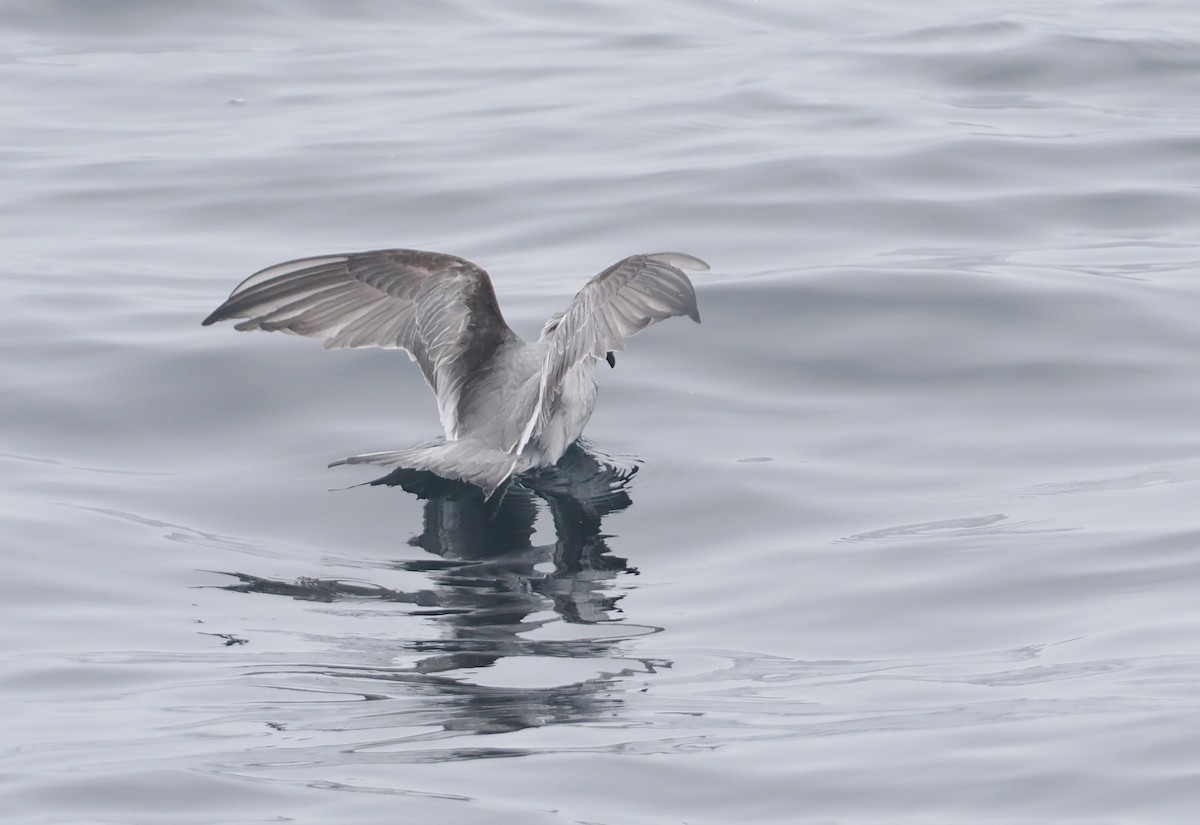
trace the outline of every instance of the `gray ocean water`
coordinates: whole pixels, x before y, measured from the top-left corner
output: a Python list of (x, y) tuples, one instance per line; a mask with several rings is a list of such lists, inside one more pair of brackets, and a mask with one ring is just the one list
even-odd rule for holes
[[(1200, 805), (1200, 16), (1192, 2), (639, 2), (210, 2), (0, 3), (0, 349), (0, 493), (4, 570), (0, 585), (0, 820), (17, 823), (940, 823), (1195, 823)], [(627, 254), (677, 248), (711, 262), (696, 280), (703, 325), (673, 319), (638, 336), (608, 371), (588, 436), (608, 472), (606, 497), (513, 495), (499, 514), (370, 482), (377, 472), (325, 464), (352, 453), (401, 447), (439, 433), (436, 409), (417, 369), (399, 352), (323, 349), (313, 340), (198, 324), (246, 274), (299, 256), (388, 247), (431, 249), (468, 257), (491, 271), (509, 323), (528, 337), (592, 275)]]

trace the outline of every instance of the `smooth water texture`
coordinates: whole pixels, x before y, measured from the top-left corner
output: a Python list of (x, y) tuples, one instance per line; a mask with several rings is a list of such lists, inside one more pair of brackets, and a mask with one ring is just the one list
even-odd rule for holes
[[(202, 4), (44, 2), (0, 4), (0, 237), (4, 237), (0, 475), (5, 571), (0, 589), (0, 818), (19, 823), (877, 823), (1193, 823), (1200, 806), (1200, 188), (1200, 22), (1191, 3), (588, 2), (420, 3), (225, 0)], [(673, 319), (636, 337), (603, 382), (588, 437), (611, 468), (590, 465), (591, 492), (514, 493), (500, 512), (369, 482), (371, 469), (325, 465), (352, 453), (403, 447), (439, 432), (432, 395), (402, 353), (324, 350), (313, 340), (198, 325), (239, 280), (258, 268), (298, 256), (396, 246), (453, 252), (489, 269), (511, 326), (529, 336), (591, 276), (628, 253), (680, 249), (713, 264), (695, 277), (703, 325)]]

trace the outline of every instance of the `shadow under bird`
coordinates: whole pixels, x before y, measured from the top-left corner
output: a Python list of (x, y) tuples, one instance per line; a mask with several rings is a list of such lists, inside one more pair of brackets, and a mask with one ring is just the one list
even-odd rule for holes
[(353, 456), (334, 464), (363, 463), (410, 468), (477, 485), (487, 499), (512, 475), (555, 464), (580, 436), (594, 409), (597, 393), (594, 367), (603, 359), (615, 367), (615, 352), (623, 350), (628, 337), (663, 319), (684, 315), (700, 323), (694, 287), (683, 270), (708, 270), (707, 264), (691, 255), (669, 252), (629, 256), (589, 280), (566, 309), (547, 320), (536, 343), (523, 341), (504, 322), (488, 272), (475, 264), (451, 255), (404, 248), (305, 258), (262, 269), (237, 286), (226, 301), (202, 322), (204, 326), (227, 319), (243, 319), (235, 329), (281, 331), (324, 339), (324, 347), (378, 347), (403, 349), (417, 362), (436, 399), (445, 438), (406, 449)]

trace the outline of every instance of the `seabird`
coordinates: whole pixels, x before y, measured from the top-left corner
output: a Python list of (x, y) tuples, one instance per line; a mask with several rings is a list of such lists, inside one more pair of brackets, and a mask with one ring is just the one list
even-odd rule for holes
[(424, 470), (479, 486), (487, 499), (512, 475), (554, 464), (581, 435), (596, 402), (595, 366), (603, 359), (615, 367), (615, 352), (623, 350), (628, 337), (663, 319), (684, 315), (700, 323), (694, 287), (683, 270), (708, 270), (708, 264), (688, 254), (669, 252), (634, 255), (621, 260), (588, 281), (565, 310), (547, 320), (536, 343), (523, 341), (504, 322), (488, 272), (473, 263), (453, 255), (408, 249), (392, 249), (304, 258), (271, 266), (248, 277), (201, 323), (206, 326), (227, 319), (242, 319), (235, 329), (278, 331), (321, 338), (326, 348), (372, 346), (403, 349), (418, 364), (435, 397), (445, 439), (401, 450), (356, 455), (333, 464), (368, 463)]

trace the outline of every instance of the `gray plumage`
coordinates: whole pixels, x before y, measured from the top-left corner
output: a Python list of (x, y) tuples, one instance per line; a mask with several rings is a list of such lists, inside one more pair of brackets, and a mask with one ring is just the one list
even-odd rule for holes
[(477, 484), (488, 497), (513, 474), (555, 463), (582, 433), (596, 401), (595, 365), (602, 359), (614, 364), (612, 353), (623, 350), (628, 337), (663, 319), (683, 315), (700, 322), (694, 287), (682, 269), (707, 270), (705, 262), (680, 252), (628, 256), (588, 281), (566, 309), (547, 321), (537, 342), (525, 343), (504, 322), (488, 272), (469, 261), (449, 255), (415, 250), (397, 249), (306, 258), (271, 266), (245, 279), (202, 325), (233, 318), (243, 319), (235, 329), (281, 331), (324, 339), (325, 348), (373, 346), (404, 349), (419, 366), (435, 395), (445, 440), (402, 450), (355, 456), (336, 463), (368, 463), (403, 466)]

